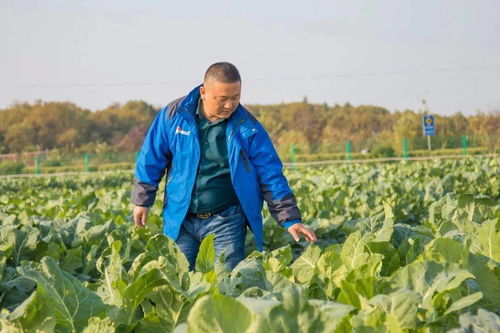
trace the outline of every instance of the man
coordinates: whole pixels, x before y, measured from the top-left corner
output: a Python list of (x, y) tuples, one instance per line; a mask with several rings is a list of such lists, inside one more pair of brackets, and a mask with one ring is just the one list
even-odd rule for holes
[(301, 216), (294, 196), (282, 172), (283, 167), (268, 135), (262, 125), (240, 104), (241, 78), (235, 66), (229, 63), (222, 62), (211, 65), (206, 72), (203, 84), (192, 90), (189, 94), (174, 101), (161, 110), (153, 122), (146, 136), (136, 165), (135, 180), (131, 201), (135, 205), (133, 213), (135, 224), (139, 227), (145, 226), (149, 207), (153, 205), (158, 185), (167, 168), (167, 177), (163, 211), (164, 233), (174, 239), (189, 261), (190, 269), (194, 269), (200, 243), (205, 236), (215, 233), (214, 246), (218, 258), (224, 251), (225, 265), (232, 270), (243, 258), (247, 223), (254, 234), (257, 247), (261, 252), (263, 244), (262, 207), (265, 200), (273, 217), (286, 228), (297, 242), (301, 233), (309, 243), (316, 241), (316, 235), (301, 224)]

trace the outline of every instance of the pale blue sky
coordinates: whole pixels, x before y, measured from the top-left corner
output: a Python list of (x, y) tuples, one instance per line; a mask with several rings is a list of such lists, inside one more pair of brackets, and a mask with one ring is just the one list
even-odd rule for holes
[(141, 99), (160, 107), (186, 93), (201, 80), (205, 70), (213, 62), (224, 60), (234, 63), (240, 70), (243, 80), (242, 103), (274, 103), (298, 101), (306, 95), (311, 102), (334, 104), (372, 104), (386, 107), (392, 110), (409, 108), (418, 109), (426, 93), (431, 112), (449, 115), (459, 110), (466, 114), (500, 109), (500, 1), (282, 1), (188, 1), (45, 1), (0, 0), (0, 109), (17, 101), (70, 101), (92, 110), (104, 108), (114, 102)]

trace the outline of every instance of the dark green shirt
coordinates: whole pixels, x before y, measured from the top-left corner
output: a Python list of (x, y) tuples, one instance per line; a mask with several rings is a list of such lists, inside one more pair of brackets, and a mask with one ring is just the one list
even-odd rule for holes
[(198, 127), (200, 147), (201, 155), (194, 187), (188, 212), (197, 213), (217, 212), (237, 203), (239, 203), (231, 181), (226, 140), (226, 120), (222, 119), (212, 123), (200, 113), (200, 100), (196, 113), (196, 119)]

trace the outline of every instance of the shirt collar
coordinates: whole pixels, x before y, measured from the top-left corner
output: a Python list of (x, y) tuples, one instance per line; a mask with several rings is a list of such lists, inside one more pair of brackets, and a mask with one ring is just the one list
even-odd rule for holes
[(195, 115), (199, 118), (197, 119), (203, 120), (210, 124), (211, 125), (217, 124), (226, 120), (227, 119), (220, 119), (212, 123), (205, 117), (201, 114), (200, 110), (201, 106), (201, 95), (198, 100), (197, 107), (195, 113)]

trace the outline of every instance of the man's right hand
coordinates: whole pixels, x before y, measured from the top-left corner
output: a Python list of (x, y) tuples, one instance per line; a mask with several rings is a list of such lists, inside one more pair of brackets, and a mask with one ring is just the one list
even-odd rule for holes
[(148, 212), (149, 211), (149, 207), (135, 206), (133, 211), (134, 221), (136, 226), (139, 227), (143, 227), (146, 225)]

